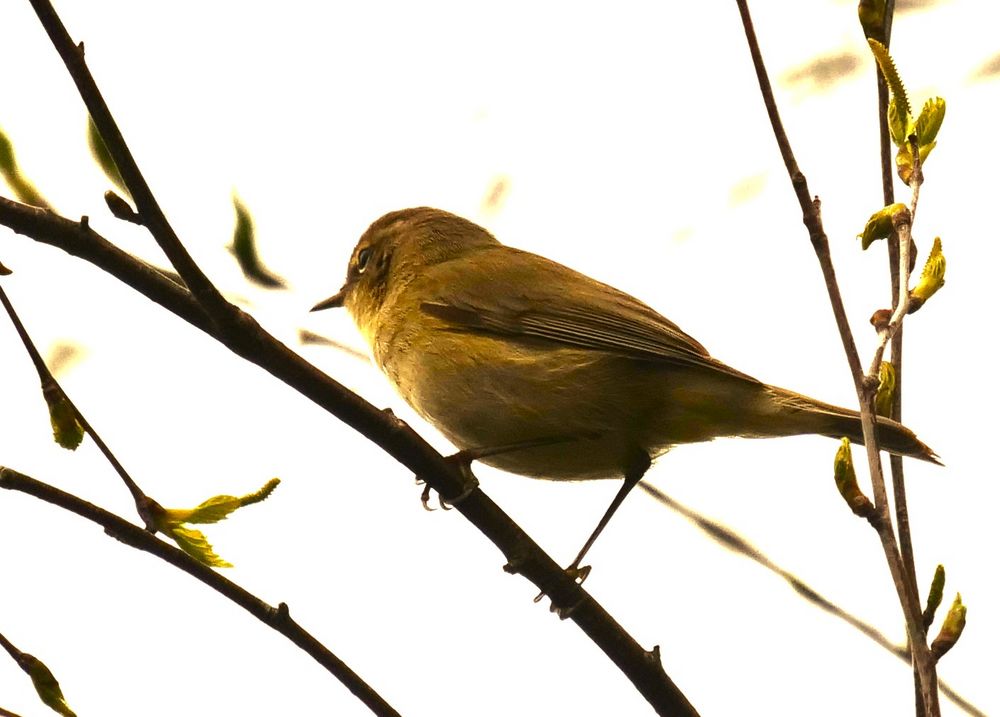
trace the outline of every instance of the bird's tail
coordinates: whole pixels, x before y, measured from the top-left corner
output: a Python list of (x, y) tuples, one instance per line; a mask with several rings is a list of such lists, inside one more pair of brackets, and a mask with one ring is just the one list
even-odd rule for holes
[[(815, 433), (838, 439), (844, 437), (857, 444), (864, 444), (859, 412), (828, 404), (778, 387), (768, 386), (767, 390), (772, 396), (776, 410), (775, 419), (780, 426), (787, 426), (788, 435)], [(910, 430), (899, 422), (879, 416), (877, 420), (876, 433), (880, 449), (890, 453), (911, 457), (941, 465), (937, 455)]]

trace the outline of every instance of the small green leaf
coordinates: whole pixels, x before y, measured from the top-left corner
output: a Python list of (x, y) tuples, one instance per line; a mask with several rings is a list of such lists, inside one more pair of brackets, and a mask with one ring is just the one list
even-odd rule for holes
[(76, 412), (73, 406), (62, 391), (54, 384), (43, 385), (43, 395), (49, 408), (50, 420), (54, 438), (61, 447), (70, 450), (74, 450), (79, 447), (83, 439), (85, 431), (79, 420)]
[(12, 142), (2, 128), (0, 128), (0, 173), (4, 176), (17, 172), (17, 163), (13, 148)]
[(166, 509), (167, 520), (174, 523), (184, 523), (207, 524), (215, 523), (226, 518), (231, 513), (241, 506), (238, 498), (226, 495), (218, 495), (207, 500), (190, 510), (178, 509)]
[(117, 188), (127, 197), (131, 200), (131, 195), (128, 190), (118, 168), (113, 159), (92, 118), (88, 114), (88, 143), (92, 156), (98, 164), (106, 176), (112, 183)]
[(219, 522), (239, 508), (265, 500), (274, 490), (281, 481), (277, 478), (272, 478), (259, 490), (241, 497), (219, 495), (208, 499), (192, 509), (165, 509), (157, 505), (157, 509), (153, 512), (153, 519), (157, 529), (175, 540), (180, 548), (201, 562), (212, 567), (231, 567), (231, 564), (223, 560), (215, 553), (205, 537), (200, 531), (186, 527), (185, 524), (209, 524)]
[(891, 98), (887, 110), (887, 119), (890, 136), (893, 142), (897, 147), (902, 148), (907, 145), (907, 141), (910, 131), (910, 124), (911, 118), (906, 112), (901, 109), (899, 104), (895, 98)]
[(885, 46), (877, 40), (869, 38), (868, 42), (876, 61), (892, 95), (893, 99), (898, 105), (898, 111), (901, 116), (910, 117), (912, 112), (905, 88), (898, 73), (894, 62)]
[(862, 241), (862, 249), (866, 250), (875, 240), (887, 238), (892, 235), (893, 227), (893, 219), (898, 213), (910, 211), (903, 203), (894, 203), (879, 210), (870, 217), (863, 230), (858, 236)]
[(945, 284), (946, 260), (942, 250), (940, 237), (936, 237), (917, 284), (910, 292), (910, 304), (909, 313), (915, 312)]
[(0, 176), (9, 186), (18, 200), (23, 203), (42, 208), (51, 208), (50, 205), (33, 184), (21, 171), (17, 161), (12, 142), (0, 127)]
[(868, 518), (874, 514), (874, 507), (869, 500), (859, 489), (853, 462), (850, 440), (844, 437), (836, 454), (834, 468), (835, 480), (838, 490), (852, 511), (858, 516)]
[(931, 152), (936, 146), (936, 142), (931, 142), (925, 145), (920, 145), (918, 153), (920, 158), (922, 168)]
[(212, 547), (208, 542), (203, 533), (195, 529), (175, 525), (165, 531), (177, 544), (180, 549), (200, 562), (210, 567), (232, 567), (232, 564), (224, 560), (215, 553)]
[(942, 125), (945, 114), (946, 107), (944, 99), (935, 96), (925, 102), (919, 116), (914, 124), (914, 133), (921, 148), (933, 143)]
[(929, 629), (933, 622), (937, 610), (940, 605), (943, 598), (943, 591), (945, 583), (945, 571), (943, 566), (939, 564), (936, 569), (929, 591), (927, 599), (927, 604), (923, 614), (923, 622), (925, 631)]
[(58, 682), (52, 673), (42, 661), (26, 653), (21, 653), (18, 661), (23, 669), (27, 672), (42, 702), (59, 714), (65, 717), (75, 717), (75, 714), (66, 702)]
[(236, 214), (236, 224), (234, 228), (232, 244), (228, 248), (235, 257), (243, 273), (249, 280), (266, 288), (284, 288), (285, 284), (283, 280), (266, 268), (260, 258), (256, 243), (255, 229), (252, 216), (247, 208), (239, 198), (233, 195), (233, 203)]
[(913, 158), (907, 142), (899, 147), (895, 159), (897, 170), (897, 174), (904, 183), (909, 184), (912, 176), (913, 168)]
[(226, 518), (229, 514), (242, 507), (263, 501), (271, 494), (280, 482), (279, 478), (272, 478), (260, 490), (241, 497), (226, 495), (219, 495), (208, 499), (192, 509), (164, 509), (163, 521), (165, 525), (187, 523), (203, 524), (214, 523)]
[(966, 606), (962, 605), (961, 595), (956, 593), (956, 597), (945, 618), (938, 636), (934, 640), (931, 646), (931, 651), (938, 660), (955, 645), (963, 632), (966, 624)]
[(877, 415), (885, 417), (891, 417), (893, 399), (895, 394), (896, 382), (895, 369), (891, 363), (883, 361), (880, 365), (879, 374), (879, 385), (876, 393), (875, 402), (875, 410)]

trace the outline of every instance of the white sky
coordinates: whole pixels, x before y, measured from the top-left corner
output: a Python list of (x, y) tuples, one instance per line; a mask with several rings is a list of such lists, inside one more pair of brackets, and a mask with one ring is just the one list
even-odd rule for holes
[[(509, 244), (545, 254), (635, 294), (669, 316), (723, 360), (759, 378), (844, 405), (854, 396), (817, 268), (757, 93), (736, 8), (732, 3), (559, 3), (281, 4), (186, 1), (154, 5), (97, 1), (59, 6), (72, 37), (86, 41), (87, 59), (147, 178), (186, 245), (214, 280), (292, 346), (300, 326), (361, 346), (346, 316), (306, 314), (309, 306), (339, 288), (350, 249), (368, 224), (387, 210), (430, 203), (480, 221)], [(83, 357), (61, 375), (63, 385), (143, 487), (164, 505), (189, 506), (217, 493), (244, 494), (277, 474), (284, 481), (271, 500), (205, 532), (220, 554), (237, 565), (226, 574), (271, 603), (288, 602), (293, 615), (406, 715), (649, 714), (641, 697), (576, 627), (532, 603), (533, 586), (501, 571), (502, 556), (456, 513), (424, 513), (408, 473), (364, 440), (284, 387), (88, 266), (0, 228), (0, 260), (17, 272), (3, 283), (42, 353), (69, 342)], [(947, 0), (897, 18), (892, 51), (915, 104), (935, 94), (948, 100), (948, 115), (928, 170), (915, 232), (922, 250), (941, 234), (949, 264), (947, 287), (907, 324), (905, 421), (945, 459), (946, 469), (907, 463), (919, 577), (925, 588), (938, 561), (948, 568), (947, 601), (959, 590), (969, 608), (968, 632), (941, 665), (940, 676), (989, 714), (1000, 709), (994, 672), (1000, 598), (992, 521), (997, 498), (994, 407), (998, 398), (990, 315), (998, 239), (992, 218), (998, 81), (974, 76), (998, 51), (994, 2)], [(93, 526), (23, 495), (0, 494), (0, 633), (50, 664), (77, 714), (367, 714), (360, 703), (286, 641), (185, 575), (109, 539)], [(587, 587), (645, 647), (660, 644), (666, 669), (703, 714), (909, 714), (913, 703), (909, 669), (853, 630), (809, 606), (770, 573), (723, 550), (636, 492), (595, 547)], [(862, 253), (854, 236), (879, 202), (873, 68), (849, 1), (755, 2), (752, 9), (789, 134), (813, 192), (818, 195), (864, 362), (874, 347), (867, 317), (886, 302), (884, 246)], [(678, 449), (660, 460), (648, 479), (681, 501), (737, 529), (774, 560), (897, 640), (904, 636), (899, 609), (875, 535), (841, 505), (830, 473), (836, 443), (818, 437), (763, 442), (729, 440)], [(22, 168), (65, 216), (90, 215), (92, 226), (131, 252), (158, 257), (150, 237), (109, 217), (100, 197), (108, 185), (87, 154), (83, 105), (26, 1), (6, 0), (0, 10), (0, 124), (15, 142)], [(129, 497), (89, 440), (73, 455), (53, 445), (33, 372), (7, 321), (0, 321), (0, 461), (131, 517)], [(554, 484), (477, 469), (485, 490), (560, 562), (568, 563), (618, 487), (612, 483)], [(292, 288), (279, 294), (247, 287), (227, 252), (235, 190), (255, 215), (262, 254)], [(305, 346), (300, 353), (376, 404), (412, 417), (375, 369), (330, 349)], [(46, 714), (18, 669), (0, 661), (0, 705), (24, 715)], [(787, 78), (818, 57), (857, 57), (856, 69), (825, 87)], [(510, 188), (497, 210), (484, 209), (484, 197), (501, 177)], [(444, 442), (415, 418), (416, 428), (446, 451)]]

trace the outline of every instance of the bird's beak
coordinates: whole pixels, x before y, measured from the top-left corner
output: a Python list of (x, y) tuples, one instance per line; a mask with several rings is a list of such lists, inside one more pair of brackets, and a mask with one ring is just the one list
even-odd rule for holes
[(333, 308), (343, 307), (345, 296), (345, 288), (341, 289), (338, 293), (326, 299), (321, 301), (311, 308), (310, 311), (313, 312)]

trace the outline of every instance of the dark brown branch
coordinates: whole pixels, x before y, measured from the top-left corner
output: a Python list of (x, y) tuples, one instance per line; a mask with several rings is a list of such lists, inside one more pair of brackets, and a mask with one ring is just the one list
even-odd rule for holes
[(226, 325), (232, 321), (235, 309), (215, 288), (185, 249), (168, 221), (138, 167), (113, 116), (86, 65), (83, 43), (75, 44), (51, 4), (48, 0), (29, 0), (47, 34), (70, 74), (90, 114), (134, 201), (142, 221), (179, 274), (212, 319)]
[[(0, 197), (0, 224), (92, 263), (219, 341), (238, 355), (259, 366), (352, 427), (428, 483), (445, 499), (467, 492), (466, 479), (455, 464), (447, 461), (400, 419), (379, 410), (307, 362), (254, 323), (245, 325), (237, 332), (223, 332), (208, 318), (189, 292), (116, 247), (85, 225)], [(698, 714), (662, 668), (583, 588), (576, 583), (478, 487), (454, 506), (504, 553), (512, 572), (520, 573), (552, 599), (554, 605), (573, 608), (568, 615), (597, 645), (619, 667), (660, 714), (693, 715)]]
[(102, 526), (109, 535), (127, 545), (154, 555), (192, 576), (246, 610), (265, 624), (286, 637), (331, 673), (377, 715), (398, 717), (398, 713), (370, 686), (366, 683), (342, 661), (293, 619), (284, 603), (273, 607), (182, 551), (116, 515), (70, 494), (6, 467), (0, 466), (0, 488), (18, 491), (32, 496), (76, 514)]

